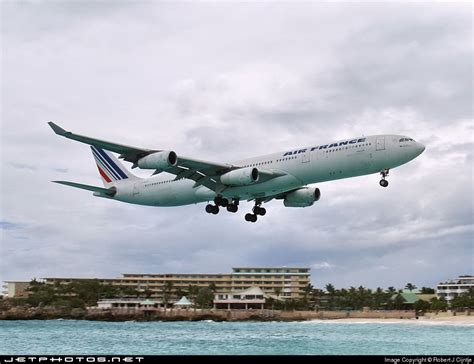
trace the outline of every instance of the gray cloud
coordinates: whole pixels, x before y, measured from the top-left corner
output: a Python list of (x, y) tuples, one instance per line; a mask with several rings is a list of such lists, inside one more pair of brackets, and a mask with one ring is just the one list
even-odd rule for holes
[[(420, 285), (432, 285), (458, 274), (472, 273), (473, 241), (473, 199), (472, 18), (469, 4), (325, 4), (291, 3), (203, 4), (79, 2), (67, 3), (2, 2), (1, 197), (1, 280), (51, 276), (115, 276), (127, 272), (228, 272), (232, 266), (302, 265), (313, 268), (313, 283), (320, 288), (329, 281), (339, 286), (402, 286), (408, 281)], [(88, 147), (54, 136), (45, 123), (54, 120), (67, 129), (132, 145), (176, 150), (179, 154), (228, 163), (249, 156), (366, 134), (397, 133), (409, 135), (427, 145), (425, 153), (413, 162), (392, 171), (388, 190), (379, 188), (377, 175), (319, 184), (323, 198), (312, 208), (285, 209), (279, 200), (270, 202), (267, 215), (256, 224), (245, 223), (241, 213), (252, 206), (243, 204), (239, 214), (205, 215), (202, 205), (173, 208), (149, 208), (96, 199), (84, 192), (49, 183), (62, 178), (95, 185), (100, 183)]]

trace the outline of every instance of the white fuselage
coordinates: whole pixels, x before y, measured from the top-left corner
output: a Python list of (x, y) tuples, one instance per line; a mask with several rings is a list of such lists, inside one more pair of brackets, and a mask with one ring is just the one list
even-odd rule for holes
[[(219, 194), (229, 199), (261, 199), (290, 191), (306, 185), (316, 183), (377, 173), (385, 169), (391, 169), (404, 164), (415, 158), (423, 152), (424, 146), (406, 137), (399, 135), (376, 135), (341, 141), (323, 145), (319, 144), (305, 148), (291, 150), (238, 161), (232, 164), (239, 166), (255, 167), (260, 170), (272, 172), (278, 172), (284, 175), (267, 181), (240, 187), (224, 187)], [(203, 186), (194, 187), (195, 181), (187, 179), (174, 180), (174, 176), (170, 175), (170, 179), (164, 180), (162, 176), (132, 180), (120, 181), (116, 183), (117, 193), (112, 199), (135, 204), (154, 206), (177, 206), (212, 201), (217, 193)]]

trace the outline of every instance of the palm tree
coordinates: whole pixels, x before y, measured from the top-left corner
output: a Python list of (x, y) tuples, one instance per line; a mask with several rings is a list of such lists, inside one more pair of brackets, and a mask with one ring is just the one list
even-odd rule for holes
[(214, 293), (216, 293), (217, 289), (217, 287), (215, 283), (213, 281), (211, 284), (210, 283), (208, 288)]
[(163, 302), (165, 306), (165, 310), (166, 309), (170, 298), (171, 298), (171, 294), (173, 287), (173, 282), (171, 281), (166, 281), (165, 284), (162, 289), (163, 295)]
[(323, 291), (319, 289), (313, 289), (312, 294), (312, 299), (315, 303), (315, 310), (319, 310), (321, 302), (321, 298), (323, 294)]
[(304, 299), (306, 302), (308, 295), (310, 295), (314, 288), (311, 284), (309, 284), (303, 288), (304, 295)]
[(410, 283), (407, 283), (405, 287), (406, 290), (407, 288), (410, 292), (416, 289), (417, 287), (414, 285)]
[(334, 304), (334, 301), (336, 293), (335, 287), (332, 284), (328, 283), (325, 287), (326, 290), (328, 294), (329, 298), (329, 308), (333, 308)]
[(355, 308), (357, 306), (358, 298), (358, 293), (357, 289), (353, 286), (351, 286), (348, 291), (348, 304), (351, 308)]
[(188, 290), (190, 297), (193, 301), (195, 304), (196, 297), (199, 291), (199, 287), (194, 285), (189, 285)]
[(385, 294), (382, 288), (378, 287), (375, 292), (373, 298), (373, 303), (372, 308), (378, 309), (376, 308), (381, 308), (384, 302)]
[(309, 308), (308, 297), (312, 292), (314, 288), (311, 284), (309, 284), (303, 288), (304, 295), (303, 300), (303, 304), (305, 309), (307, 309)]
[(335, 292), (335, 287), (330, 283), (328, 283), (325, 287), (326, 290), (328, 294), (334, 294)]

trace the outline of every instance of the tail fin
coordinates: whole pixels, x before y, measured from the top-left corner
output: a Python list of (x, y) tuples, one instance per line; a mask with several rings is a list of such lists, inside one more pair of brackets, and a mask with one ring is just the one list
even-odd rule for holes
[(92, 153), (96, 162), (98, 169), (103, 181), (105, 187), (109, 187), (113, 185), (116, 181), (128, 179), (136, 179), (137, 177), (128, 171), (121, 163), (113, 154), (102, 149), (98, 147), (92, 145), (91, 147)]

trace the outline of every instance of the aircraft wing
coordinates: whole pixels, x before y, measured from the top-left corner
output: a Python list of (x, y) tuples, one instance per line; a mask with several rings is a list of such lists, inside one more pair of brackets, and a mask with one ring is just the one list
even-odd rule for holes
[(120, 154), (120, 157), (129, 162), (135, 163), (141, 158), (147, 155), (155, 152), (159, 152), (161, 150), (155, 150), (140, 148), (133, 147), (98, 139), (92, 138), (90, 137), (72, 133), (72, 132), (64, 130), (53, 122), (48, 123), (55, 133), (61, 136), (84, 143), (89, 145), (93, 145), (101, 148), (107, 150)]
[[(178, 161), (176, 166), (165, 170), (166, 172), (176, 175), (176, 179), (186, 178), (196, 181), (195, 187), (203, 185), (215, 191), (219, 176), (231, 170), (241, 168), (240, 166), (235, 166), (231, 164), (216, 163), (187, 157), (182, 157), (178, 155)], [(158, 150), (134, 147), (98, 139), (73, 133), (65, 130), (52, 122), (48, 123), (55, 133), (61, 136), (90, 145), (92, 145), (120, 154), (120, 157), (126, 161), (136, 164), (138, 160), (145, 156), (163, 150)], [(163, 172), (163, 170), (155, 170), (154, 175)]]

